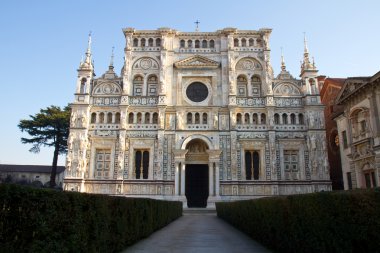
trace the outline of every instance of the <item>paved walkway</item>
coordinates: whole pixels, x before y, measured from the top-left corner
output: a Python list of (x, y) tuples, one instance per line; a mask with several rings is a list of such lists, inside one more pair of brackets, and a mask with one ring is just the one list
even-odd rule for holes
[(217, 218), (216, 214), (192, 214), (183, 216), (162, 229), (154, 233), (149, 237), (137, 243), (126, 249), (123, 253), (140, 253), (144, 252), (153, 253), (219, 253), (224, 253), (271, 252), (241, 232), (222, 220)]

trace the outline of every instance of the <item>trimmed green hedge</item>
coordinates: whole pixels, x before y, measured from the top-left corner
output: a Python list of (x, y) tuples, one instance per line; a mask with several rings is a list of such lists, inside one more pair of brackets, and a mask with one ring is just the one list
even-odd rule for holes
[(380, 190), (366, 190), (316, 193), (283, 197), (276, 197), (226, 203), (216, 203), (217, 215), (244, 232), (254, 239), (277, 252), (287, 252), (291, 253), (302, 252), (308, 253), (333, 252), (380, 252)]
[(117, 252), (156, 231), (182, 215), (182, 203), (148, 199), (128, 198), (70, 192), (62, 192), (46, 189), (39, 189), (9, 184), (0, 184), (0, 252)]

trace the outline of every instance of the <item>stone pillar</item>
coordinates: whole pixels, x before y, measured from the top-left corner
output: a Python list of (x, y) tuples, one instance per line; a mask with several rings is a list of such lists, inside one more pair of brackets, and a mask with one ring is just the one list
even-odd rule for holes
[(215, 196), (219, 196), (220, 194), (219, 189), (220, 183), (220, 179), (219, 164), (218, 162), (215, 162)]
[(257, 113), (257, 115), (258, 115), (256, 124), (261, 124), (261, 114), (263, 113)]
[(252, 95), (252, 89), (251, 80), (248, 76), (247, 79), (247, 97), (251, 97)]
[(185, 167), (186, 169), (186, 164), (182, 162), (181, 165), (182, 169), (181, 167), (181, 196), (185, 196), (185, 181), (186, 183), (185, 178), (186, 174)]
[[(185, 156), (188, 151), (189, 150), (173, 149), (174, 160), (176, 161), (175, 172), (175, 195), (184, 195), (185, 193)], [(179, 165), (182, 164), (181, 166)]]
[(211, 162), (209, 162), (209, 196), (214, 196), (214, 178), (213, 167), (213, 163)]
[(175, 195), (179, 195), (179, 170), (180, 164), (181, 163), (177, 162), (175, 164), (175, 185), (174, 187), (175, 191)]

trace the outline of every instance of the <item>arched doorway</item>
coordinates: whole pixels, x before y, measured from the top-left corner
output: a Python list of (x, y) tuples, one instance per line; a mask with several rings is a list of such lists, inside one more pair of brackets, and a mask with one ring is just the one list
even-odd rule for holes
[(188, 207), (206, 207), (209, 194), (209, 168), (208, 163), (209, 157), (207, 152), (206, 152), (209, 148), (205, 142), (199, 139), (193, 139), (185, 146), (188, 151), (186, 155), (185, 188), (185, 194), (187, 201)]

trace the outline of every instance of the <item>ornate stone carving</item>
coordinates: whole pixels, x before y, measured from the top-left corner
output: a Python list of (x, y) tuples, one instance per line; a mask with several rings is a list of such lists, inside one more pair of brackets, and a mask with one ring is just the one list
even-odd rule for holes
[(120, 98), (118, 97), (95, 97), (93, 100), (93, 104), (99, 106), (116, 106), (120, 104)]
[(302, 105), (302, 99), (300, 98), (274, 98), (275, 105), (281, 107), (301, 107)]
[(144, 97), (139, 96), (133, 97), (129, 96), (129, 105), (140, 105), (153, 106), (158, 104), (158, 98), (156, 97), (150, 97), (152, 96)]

